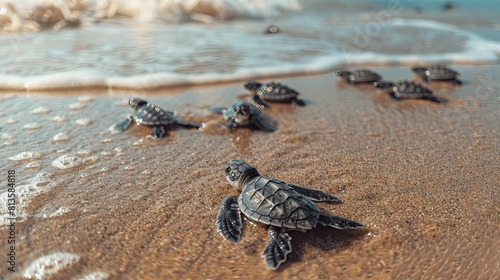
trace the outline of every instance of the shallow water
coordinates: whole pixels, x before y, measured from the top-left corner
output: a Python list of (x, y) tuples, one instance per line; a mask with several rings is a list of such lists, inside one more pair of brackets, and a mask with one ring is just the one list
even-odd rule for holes
[[(423, 12), (416, 11), (410, 3), (396, 1), (346, 4), (341, 1), (317, 1), (302, 3), (300, 13), (293, 1), (283, 8), (284, 2), (278, 0), (265, 3), (255, 2), (254, 7), (270, 11), (276, 10), (273, 16), (252, 16), (251, 8), (239, 11), (239, 16), (223, 21), (214, 19), (208, 23), (195, 23), (191, 21), (174, 24), (157, 19), (145, 23), (138, 18), (115, 17), (96, 21), (95, 14), (81, 14), (87, 21), (73, 28), (63, 28), (53, 31), (7, 33), (0, 36), (0, 52), (6, 54), (0, 63), (0, 87), (5, 90), (28, 91), (65, 90), (74, 88), (127, 89), (137, 90), (238, 81), (245, 79), (326, 72), (336, 68), (339, 64), (376, 65), (403, 65), (442, 62), (460, 64), (497, 63), (500, 50), (498, 31), (500, 24), (496, 15), (491, 14), (479, 5), (473, 9), (462, 7), (446, 12), (427, 4)], [(275, 34), (264, 34), (265, 29), (274, 25), (281, 31)], [(123, 5), (133, 7), (135, 2), (117, 1)], [(88, 4), (87, 10), (95, 12), (97, 6)], [(220, 7), (232, 7), (229, 0)], [(278, 16), (280, 10), (286, 10), (286, 15)], [(488, 2), (494, 8), (499, 4)], [(162, 9), (146, 6), (150, 9)]]

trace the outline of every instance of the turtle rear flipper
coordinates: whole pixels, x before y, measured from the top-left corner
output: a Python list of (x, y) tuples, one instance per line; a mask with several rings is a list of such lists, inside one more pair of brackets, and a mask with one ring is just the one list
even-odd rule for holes
[(320, 202), (331, 202), (342, 203), (342, 200), (335, 196), (322, 192), (322, 191), (310, 189), (302, 187), (295, 185), (289, 184), (289, 186), (293, 188), (296, 192), (308, 198), (313, 201)]
[(264, 102), (261, 98), (259, 98), (258, 94), (254, 94), (251, 99), (251, 102), (258, 108), (262, 110), (263, 109), (269, 108), (269, 105)]
[(217, 230), (222, 237), (226, 240), (230, 242), (235, 243), (239, 241), (241, 236), (241, 232), (242, 224), (240, 212), (239, 207), (237, 201), (237, 196), (230, 196), (223, 200), (220, 206), (217, 214), (216, 221)]
[(391, 92), (388, 92), (389, 97), (396, 100), (401, 100), (401, 98), (397, 97), (394, 91), (389, 91)]
[(305, 106), (306, 104), (303, 100), (299, 99), (294, 99), (293, 101), (292, 99), (292, 104), (294, 104), (298, 106)]
[(431, 96), (423, 98), (424, 99), (438, 103), (442, 103), (441, 99), (438, 98), (434, 96)]
[(339, 229), (353, 229), (357, 228), (364, 227), (364, 225), (356, 221), (347, 219), (342, 217), (334, 216), (326, 214), (321, 213), (317, 223), (319, 223), (324, 226), (328, 226)]
[(287, 256), (292, 250), (290, 241), (291, 237), (286, 233), (274, 226), (270, 226), (268, 230), (268, 235), (269, 239), (268, 243), (262, 253), (263, 258), (266, 265), (269, 269), (276, 270), (280, 264), (286, 261)]
[(226, 125), (226, 127), (230, 129), (231, 131), (235, 130), (238, 124), (237, 123), (234, 118), (231, 118)]
[(133, 121), (133, 117), (134, 116), (130, 115), (125, 120), (121, 122), (116, 125), (115, 124), (114, 130), (115, 130), (120, 132), (125, 130), (130, 126)]

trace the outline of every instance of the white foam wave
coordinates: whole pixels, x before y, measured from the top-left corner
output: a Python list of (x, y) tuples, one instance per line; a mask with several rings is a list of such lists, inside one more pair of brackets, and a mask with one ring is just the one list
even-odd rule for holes
[[(46, 91), (89, 88), (110, 89), (151, 90), (159, 88), (211, 84), (261, 78), (269, 78), (278, 76), (311, 74), (332, 71), (340, 64), (347, 65), (400, 65), (438, 63), (461, 64), (474, 64), (497, 63), (500, 52), (500, 43), (485, 39), (472, 32), (450, 25), (431, 20), (414, 20), (395, 18), (385, 24), (385, 28), (404, 26), (432, 31), (441, 31), (454, 34), (454, 38), (466, 38), (463, 50), (436, 53), (406, 54), (390, 54), (351, 48), (343, 48), (341, 42), (316, 37), (269, 35), (250, 33), (230, 27), (226, 30), (218, 29), (204, 29), (194, 26), (182, 26), (169, 33), (155, 33), (154, 39), (168, 34), (172, 44), (157, 41), (149, 42), (154, 50), (148, 59), (141, 57), (150, 53), (142, 48), (125, 48), (119, 44), (115, 45), (105, 42), (86, 55), (106, 57), (110, 60), (96, 63), (94, 68), (79, 67), (80, 61), (88, 61), (82, 54), (52, 50), (52, 54), (56, 55), (64, 62), (40, 72), (49, 74), (30, 74), (24, 75), (0, 74), (0, 84), (3, 89), (14, 90)], [(81, 101), (70, 106), (72, 110), (83, 109), (86, 104)], [(126, 63), (126, 59), (135, 61), (133, 67)], [(132, 68), (129, 72), (119, 72), (128, 67)], [(207, 43), (214, 52), (207, 52)], [(74, 70), (73, 63), (77, 65), (79, 70)], [(61, 71), (56, 74), (50, 71)]]
[(104, 280), (109, 278), (109, 274), (105, 272), (97, 271), (95, 271), (80, 277), (78, 277), (78, 280)]
[(59, 169), (65, 169), (72, 168), (78, 166), (83, 162), (81, 158), (67, 155), (64, 155), (59, 157), (52, 162), (52, 166), (53, 166)]
[(50, 217), (52, 217), (60, 216), (70, 211), (71, 209), (63, 206), (63, 207), (58, 208), (57, 210), (50, 214), (46, 214), (42, 216), (45, 218)]
[[(48, 190), (54, 186), (53, 181), (49, 178), (53, 175), (50, 173), (39, 173), (32, 179), (27, 184), (17, 185), (16, 188), (16, 195), (19, 203), (16, 207), (15, 214), (18, 219), (26, 217), (24, 210), (31, 200), (39, 194)], [(6, 191), (0, 194), (0, 213), (0, 225), (8, 224), (7, 219), (10, 215), (7, 210), (8, 200), (8, 192)]]
[(78, 125), (85, 126), (91, 125), (90, 124), (93, 122), (88, 118), (82, 118), (77, 120), (74, 122)]
[(70, 140), (71, 138), (68, 133), (62, 132), (57, 134), (53, 137), (53, 141), (56, 142), (61, 142)]
[(41, 126), (39, 124), (35, 123), (30, 123), (26, 124), (22, 127), (28, 130), (36, 130), (41, 128)]
[(10, 160), (17, 161), (30, 160), (37, 159), (41, 158), (41, 153), (37, 152), (23, 152), (15, 156), (9, 158)]
[(80, 257), (75, 254), (59, 252), (58, 252), (40, 257), (35, 260), (24, 270), (23, 275), (26, 279), (43, 279), (54, 274), (68, 266), (78, 261), (79, 261)]
[(33, 110), (34, 115), (35, 114), (39, 114), (40, 115), (49, 113), (51, 111), (47, 108), (42, 106), (40, 107), (39, 107)]
[(286, 11), (298, 11), (301, 7), (298, 0), (86, 0), (6, 0), (0, 3), (0, 21), (4, 23), (0, 25), (0, 31), (15, 32), (31, 32), (50, 27), (58, 29), (67, 25), (77, 25), (105, 18), (125, 17), (134, 19), (141, 22), (147, 22), (163, 20), (169, 22), (178, 22), (194, 20), (203, 21), (212, 21), (216, 19), (228, 19), (244, 17), (267, 17), (279, 15)]

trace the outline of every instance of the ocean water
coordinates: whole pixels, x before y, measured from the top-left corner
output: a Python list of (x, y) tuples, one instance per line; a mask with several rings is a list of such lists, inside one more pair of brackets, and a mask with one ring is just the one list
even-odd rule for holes
[[(497, 63), (500, 50), (500, 20), (496, 14), (500, 4), (493, 1), (454, 1), (455, 9), (442, 10), (443, 1), (272, 1), (202, 0), (184, 1), (171, 0), (157, 1), (84, 1), (24, 0), (20, 1), (3, 1), (0, 7), (0, 51), (3, 55), (0, 64), (0, 90), (43, 91), (88, 88), (113, 89), (152, 89), (177, 86), (211, 84), (244, 80), (252, 78), (308, 74), (331, 71), (341, 65), (399, 65), (422, 64), (439, 62), (457, 64), (482, 64)], [(264, 33), (271, 26), (277, 26), (279, 33)]]

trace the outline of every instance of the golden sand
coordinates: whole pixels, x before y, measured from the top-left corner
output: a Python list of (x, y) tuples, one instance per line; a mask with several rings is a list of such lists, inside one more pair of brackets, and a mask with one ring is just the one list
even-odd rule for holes
[[(82, 101), (75, 95), (19, 95), (3, 100), (3, 104), (34, 104), (26, 114), (9, 108), (0, 118), (4, 124), (7, 119), (17, 119), (18, 123), (4, 125), (2, 133), (15, 134), (14, 144), (2, 146), (10, 157), (28, 149), (41, 151), (40, 168), (26, 168), (28, 162), (7, 161), (7, 168), (17, 170), (19, 185), (42, 172), (50, 172), (53, 183), (50, 189), (33, 198), (25, 210), (28, 216), (18, 222), (18, 246), (16, 252), (21, 273), (38, 257), (56, 252), (77, 254), (81, 259), (45, 279), (68, 279), (98, 271), (108, 274), (110, 279), (455, 279), (494, 279), (500, 277), (499, 258), (500, 162), (499, 157), (500, 89), (489, 77), (499, 77), (500, 66), (454, 67), (461, 72), (464, 85), (458, 89), (434, 85), (437, 95), (446, 100), (445, 105), (422, 101), (395, 101), (369, 87), (352, 87), (338, 82), (334, 74), (280, 80), (300, 91), (308, 106), (275, 105), (266, 113), (278, 123), (279, 129), (273, 133), (240, 129), (231, 133), (221, 127), (221, 117), (207, 112), (209, 107), (231, 105), (243, 91), (240, 84), (188, 89), (175, 93), (168, 91), (144, 94), (115, 92), (111, 95), (82, 93), (92, 98)], [(342, 205), (318, 204), (324, 211), (366, 223), (366, 229), (344, 231), (320, 226), (307, 233), (291, 232), (293, 252), (277, 271), (267, 271), (260, 255), (267, 241), (267, 230), (244, 221), (242, 242), (234, 244), (224, 241), (218, 234), (214, 225), (218, 206), (224, 197), (238, 194), (223, 177), (223, 167), (230, 159), (242, 159), (255, 166), (261, 174), (291, 183), (321, 190), (341, 197), (345, 201)], [(129, 96), (141, 96), (166, 109), (179, 111), (179, 118), (208, 123), (210, 128), (203, 131), (176, 129), (159, 142), (149, 138), (150, 128), (135, 127), (121, 134), (110, 134), (107, 128), (125, 117), (129, 111), (124, 104)], [(82, 158), (96, 157), (74, 168), (59, 170), (50, 165), (53, 160), (65, 154)], [(398, 80), (412, 75), (408, 68), (375, 68), (387, 79)], [(40, 115), (30, 113), (44, 102), (51, 113)], [(52, 137), (63, 131), (71, 137), (68, 141), (52, 142)], [(24, 124), (35, 121), (43, 127), (33, 132), (23, 129)], [(67, 207), (69, 211), (58, 216), (46, 217), (61, 207)], [(91, 118), (89, 125), (75, 125), (76, 119)], [(22, 274), (6, 274), (4, 262), (0, 273), (21, 280)], [(59, 123), (50, 119), (61, 114), (68, 120)], [(72, 110), (67, 106), (80, 102), (83, 108)], [(1, 242), (2, 253), (7, 250), (6, 243)], [(2, 226), (0, 236), (7, 236)]]

